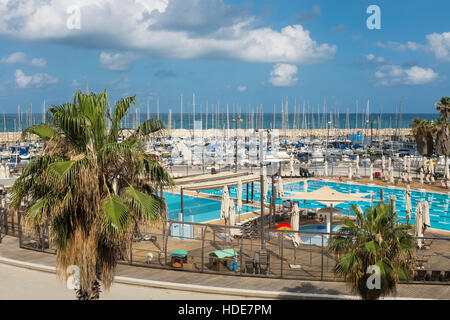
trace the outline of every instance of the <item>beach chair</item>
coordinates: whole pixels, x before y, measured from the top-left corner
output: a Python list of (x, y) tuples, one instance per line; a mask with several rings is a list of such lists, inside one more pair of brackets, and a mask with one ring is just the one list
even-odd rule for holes
[(441, 271), (435, 270), (434, 269), (431, 273), (430, 281), (439, 281), (441, 276)]
[(414, 281), (424, 281), (425, 279), (425, 275), (426, 277), (427, 271), (425, 270), (416, 270), (414, 278)]
[(267, 250), (263, 249), (265, 250), (259, 250), (261, 251), (255, 253), (254, 255), (255, 273), (258, 274), (267, 274), (269, 271), (269, 258)]
[(445, 272), (442, 278), (442, 281), (446, 282), (450, 282), (450, 271), (445, 271)]

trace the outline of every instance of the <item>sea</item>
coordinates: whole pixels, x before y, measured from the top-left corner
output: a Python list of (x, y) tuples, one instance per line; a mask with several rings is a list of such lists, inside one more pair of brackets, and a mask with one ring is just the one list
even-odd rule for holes
[[(319, 114), (315, 113), (303, 114), (280, 114), (266, 113), (261, 116), (260, 114), (240, 114), (210, 113), (207, 118), (205, 113), (197, 113), (195, 116), (195, 123), (193, 114), (182, 114), (175, 113), (171, 114), (165, 113), (158, 114), (152, 113), (149, 118), (156, 118), (162, 120), (171, 129), (186, 129), (190, 130), (194, 129), (234, 129), (237, 127), (241, 129), (304, 129), (308, 130), (333, 128), (340, 129), (359, 129), (366, 128), (381, 129), (390, 128), (394, 129), (409, 128), (414, 119), (418, 117), (432, 121), (438, 117), (438, 113), (420, 114), (357, 114), (353, 113), (349, 114)], [(26, 114), (28, 113), (12, 114), (0, 114), (0, 132), (13, 132), (22, 131), (29, 126), (42, 123), (46, 118), (40, 113)], [(137, 113), (131, 112), (124, 119), (120, 125), (125, 128), (135, 129), (141, 123), (147, 119), (148, 115), (145, 113)], [(239, 121), (232, 121), (235, 119)]]

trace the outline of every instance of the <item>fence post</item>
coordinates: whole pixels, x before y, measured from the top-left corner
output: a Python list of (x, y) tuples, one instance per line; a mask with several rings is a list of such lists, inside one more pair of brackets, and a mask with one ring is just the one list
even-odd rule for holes
[(204, 227), (202, 231), (202, 243), (201, 260), (201, 271), (203, 274), (204, 270), (204, 244), (205, 240), (206, 232), (207, 227)]
[(283, 267), (284, 263), (283, 265), (284, 257), (284, 236), (283, 238), (284, 233), (281, 233), (281, 239), (280, 237), (281, 241), (281, 266), (280, 277), (283, 278)]
[(242, 262), (242, 244), (243, 240), (241, 237), (240, 242), (240, 250), (239, 254), (240, 260), (240, 264), (239, 262), (240, 268), (239, 268), (240, 270), (240, 274), (242, 277), (242, 271), (243, 267)]
[(19, 244), (19, 248), (22, 247), (22, 235), (21, 218), (21, 213), (19, 210), (18, 215), (18, 228)]
[(164, 266), (167, 266), (167, 245), (168, 239), (170, 232), (171, 223), (169, 223), (168, 233), (167, 231), (164, 241), (165, 242), (164, 249), (164, 256), (165, 254), (164, 262)]
[(322, 241), (321, 256), (321, 282), (323, 279), (323, 264), (324, 252), (324, 248), (323, 233), (322, 236)]
[(133, 256), (132, 251), (133, 251), (132, 244), (133, 240), (132, 242), (132, 236), (130, 239), (130, 249), (129, 262), (130, 266), (132, 264), (132, 260)]

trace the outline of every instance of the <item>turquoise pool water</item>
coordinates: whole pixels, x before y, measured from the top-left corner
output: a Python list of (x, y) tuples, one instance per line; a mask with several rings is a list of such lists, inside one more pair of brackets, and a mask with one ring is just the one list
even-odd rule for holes
[[(213, 220), (219, 219), (220, 217), (221, 202), (219, 201), (184, 195), (183, 199), (184, 211), (184, 221), (191, 222), (202, 223)], [(171, 220), (177, 220), (178, 216), (181, 211), (181, 197), (179, 194), (167, 193), (163, 193), (168, 207), (168, 218)], [(254, 208), (249, 206), (243, 205), (241, 214), (257, 210)], [(237, 207), (236, 209), (236, 215), (238, 215)]]
[[(372, 193), (373, 195), (364, 196), (369, 200), (366, 202), (345, 202), (335, 207), (341, 210), (346, 214), (355, 215), (351, 209), (351, 204), (359, 205), (364, 210), (372, 207), (372, 196), (374, 205), (378, 204), (380, 200), (381, 189), (384, 189), (384, 202), (389, 202), (389, 196), (393, 195), (397, 196), (396, 207), (401, 222), (406, 222), (405, 190), (366, 186), (354, 184), (350, 184), (334, 182), (326, 182), (315, 180), (308, 180), (308, 192), (314, 191), (323, 187), (327, 184), (331, 188), (344, 193)], [(413, 215), (410, 224), (415, 224), (415, 211), (417, 204), (424, 200), (428, 201), (430, 208), (430, 220), (432, 228), (446, 230), (450, 230), (450, 195), (427, 192), (411, 191), (412, 199)], [(284, 191), (303, 192), (303, 182), (284, 184)], [(315, 201), (306, 201), (306, 204), (301, 202), (300, 206), (312, 209), (325, 207), (324, 205)], [(254, 186), (254, 194), (253, 199), (260, 202), (260, 185), (255, 183)], [(221, 196), (222, 189), (203, 191), (206, 193)], [(230, 197), (237, 198), (237, 186), (230, 189)], [(243, 185), (243, 198), (246, 199), (247, 193), (247, 185)], [(268, 197), (271, 197), (271, 185), (269, 185)], [(251, 198), (251, 185), (249, 185), (249, 198)], [(277, 198), (277, 204), (281, 204), (281, 200)]]
[[(310, 244), (320, 246), (322, 245), (322, 237), (321, 233), (325, 233), (327, 232), (325, 223), (324, 225), (314, 225), (300, 226), (299, 228), (301, 240), (302, 243), (306, 244)], [(334, 233), (338, 232), (341, 228), (341, 226), (333, 226), (332, 231)], [(324, 234), (323, 238), (323, 242), (325, 247), (327, 244), (327, 238)], [(307, 233), (303, 233), (300, 231), (311, 232), (315, 232), (319, 234)]]
[[(412, 191), (412, 195), (411, 199), (413, 210), (413, 214), (410, 223), (415, 224), (415, 211), (417, 204), (424, 200), (429, 202), (430, 210), (430, 220), (432, 228), (446, 230), (450, 230), (450, 195), (427, 192)], [(359, 185), (333, 182), (327, 182), (328, 186), (338, 191), (345, 193), (372, 193), (374, 206), (380, 202), (381, 189), (383, 189), (383, 200), (388, 203), (390, 196), (395, 195), (397, 199), (396, 204), (396, 209), (401, 222), (406, 223), (406, 219), (405, 190), (401, 189), (394, 189)], [(355, 214), (350, 210), (351, 204), (360, 205), (363, 210), (371, 207), (372, 203), (372, 195), (364, 196), (370, 201), (366, 202), (347, 202), (336, 206), (336, 208), (343, 209), (345, 213), (349, 212), (351, 216)], [(308, 191), (310, 192), (321, 188), (325, 185), (324, 181), (308, 181)], [(303, 183), (293, 183), (285, 186), (285, 191), (303, 191)], [(307, 201), (307, 207), (311, 208), (324, 207), (321, 204), (313, 201)]]

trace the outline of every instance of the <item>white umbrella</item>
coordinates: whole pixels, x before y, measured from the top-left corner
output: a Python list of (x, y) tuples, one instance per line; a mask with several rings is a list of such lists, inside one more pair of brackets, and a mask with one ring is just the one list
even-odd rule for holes
[(384, 172), (385, 162), (386, 162), (384, 154), (382, 157), (382, 161), (381, 166), (382, 172)]
[[(236, 218), (235, 211), (235, 204), (233, 199), (230, 199), (229, 203), (228, 222), (229, 226), (231, 227), (235, 226), (235, 216)], [(234, 236), (236, 232), (236, 229), (232, 228), (230, 228), (230, 236)]]
[(277, 196), (279, 198), (283, 198), (284, 196), (284, 187), (283, 182), (281, 177), (278, 178)]
[(229, 214), (229, 212), (228, 214), (230, 204), (229, 203), (230, 199), (229, 197), (228, 188), (224, 186), (222, 194), (221, 210), (221, 214), (220, 218), (225, 220), (226, 221), (227, 221)]
[(4, 165), (2, 164), (0, 167), (0, 179), (6, 179), (6, 169)]
[(446, 180), (450, 180), (450, 172), (449, 167), (448, 158), (449, 157), (445, 156), (445, 165), (444, 163), (445, 167), (444, 170), (445, 178)]
[[(416, 208), (415, 215), (415, 236), (418, 237), (423, 237), (423, 212), (422, 205), (423, 204), (419, 203)], [(418, 247), (421, 248), (423, 247), (423, 241), (422, 239), (418, 239), (417, 242)]]
[(348, 168), (348, 179), (351, 180), (352, 178), (352, 168), (351, 163)]
[(420, 168), (420, 184), (423, 185), (424, 183), (424, 173), (423, 168)]
[(237, 195), (237, 207), (239, 214), (241, 213), (242, 209), (242, 195), (243, 189), (242, 180), (240, 179), (238, 180)]
[(370, 169), (370, 176), (369, 177), (370, 181), (373, 181), (373, 174), (374, 174), (373, 170), (374, 168), (372, 163), (371, 162)]
[(408, 224), (411, 219), (412, 213), (411, 195), (411, 190), (409, 185), (408, 184), (405, 194), (406, 214), (406, 217)]
[(389, 167), (390, 179), (390, 183), (394, 183), (394, 171), (392, 166)]
[(392, 205), (392, 212), (394, 212), (395, 214), (396, 210), (396, 205), (397, 197), (394, 195), (393, 194), (390, 198)]
[(308, 192), (308, 180), (305, 180), (303, 186), (303, 192)]
[(328, 175), (328, 163), (329, 162), (325, 161), (324, 166), (324, 176), (327, 177)]
[(10, 169), (8, 165), (5, 165), (5, 175), (6, 179), (10, 179)]
[(291, 218), (291, 226), (293, 231), (298, 231), (299, 229), (299, 218), (300, 210), (297, 203), (295, 203), (293, 208)]
[(356, 164), (355, 175), (358, 176), (359, 176), (360, 167), (359, 166), (360, 158), (358, 154), (356, 157)]
[(234, 226), (235, 224), (235, 203), (233, 199), (230, 199), (229, 204), (228, 218), (228, 222), (230, 226)]
[(264, 193), (263, 198), (265, 203), (266, 202), (267, 204), (267, 200), (268, 186), (269, 185), (268, 180), (266, 174), (264, 174), (263, 177), (264, 189)]
[[(291, 227), (293, 231), (298, 231), (299, 229), (299, 222), (300, 210), (297, 204), (294, 204), (294, 206), (291, 217)], [(293, 236), (293, 241), (295, 246), (298, 246), (301, 242), (300, 238), (298, 233), (294, 233)]]
[(430, 217), (429, 212), (429, 205), (427, 201), (423, 201), (422, 203), (423, 213), (423, 221), (424, 227), (423, 232), (425, 232), (427, 228), (431, 227)]

